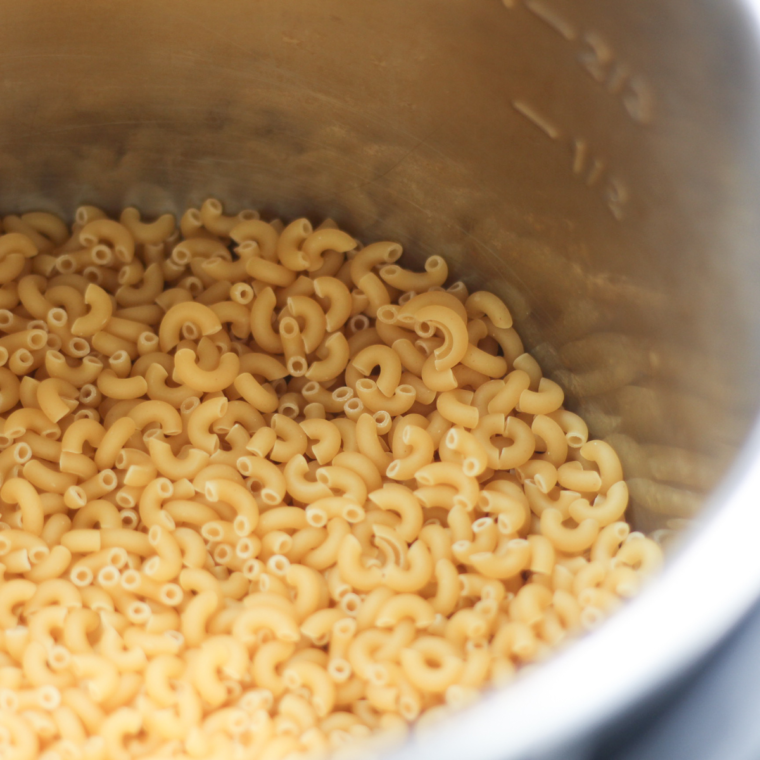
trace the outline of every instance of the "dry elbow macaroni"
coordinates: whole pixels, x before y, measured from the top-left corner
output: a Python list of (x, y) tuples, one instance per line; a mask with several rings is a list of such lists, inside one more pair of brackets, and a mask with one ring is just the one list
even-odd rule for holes
[(421, 274), (397, 266), (402, 247), (386, 241), (364, 246), (328, 221), (315, 230), (307, 220), (264, 222), (252, 210), (230, 215), (213, 198), (175, 220), (170, 214), (148, 222), (132, 207), (114, 221), (94, 206), (81, 207), (71, 228), (49, 213), (5, 217), (0, 245), (0, 560), (0, 756), (22, 760), (127, 760), (134, 758), (267, 758), (319, 756), (382, 730), (402, 731), (420, 716), (430, 720), (471, 700), (480, 690), (509, 681), (521, 665), (543, 659), (568, 638), (594, 627), (640, 587), (662, 562), (659, 546), (624, 522), (629, 496), (618, 457), (604, 441), (589, 441), (585, 422), (563, 407), (563, 392), (524, 351), (505, 303), (488, 291), (469, 292), (461, 281), (444, 290), (449, 268), (440, 256), (430, 256)]

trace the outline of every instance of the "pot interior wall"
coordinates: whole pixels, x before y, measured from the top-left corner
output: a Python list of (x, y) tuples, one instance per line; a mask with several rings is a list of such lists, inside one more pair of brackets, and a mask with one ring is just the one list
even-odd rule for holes
[(79, 203), (94, 203), (111, 210), (135, 203), (148, 213), (174, 211), (216, 195), (231, 209), (254, 206), (270, 217), (330, 216), (362, 239), (396, 238), (418, 264), (434, 252), (445, 256), (469, 287), (494, 289), (511, 305), (519, 332), (548, 375), (564, 384), (571, 407), (585, 415), (595, 436), (613, 441), (623, 458), (633, 497), (632, 516), (637, 528), (676, 527), (693, 516), (744, 438), (757, 407), (759, 277), (752, 245), (758, 239), (757, 190), (757, 82), (741, 52), (747, 45), (747, 23), (730, 4), (651, 0), (611, 5), (600, 0), (386, 0), (382, 3), (296, 0), (97, 3), (0, 2), (0, 207), (5, 213), (45, 208), (70, 216)]

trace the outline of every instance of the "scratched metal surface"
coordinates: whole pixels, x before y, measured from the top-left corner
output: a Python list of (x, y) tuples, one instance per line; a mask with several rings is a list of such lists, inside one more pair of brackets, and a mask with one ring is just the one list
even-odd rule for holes
[(508, 301), (527, 345), (599, 436), (614, 442), (624, 462), (632, 493), (631, 517), (640, 529), (678, 530), (700, 515), (704, 497), (723, 476), (757, 415), (760, 353), (760, 274), (754, 242), (759, 238), (757, 28), (748, 3), (671, 0), (385, 0), (381, 3), (352, 0), (236, 0), (109, 3), (0, 0), (0, 207), (4, 212), (46, 208), (68, 215), (83, 201), (113, 209), (135, 202), (148, 212), (175, 210), (212, 194), (231, 206), (260, 207), (266, 215), (333, 217), (362, 238), (398, 238), (413, 260), (442, 253), (470, 286), (488, 285)]

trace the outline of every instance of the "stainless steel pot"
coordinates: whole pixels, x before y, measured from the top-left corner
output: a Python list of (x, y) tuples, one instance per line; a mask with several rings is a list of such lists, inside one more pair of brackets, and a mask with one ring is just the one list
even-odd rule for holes
[(147, 212), (173, 211), (211, 195), (285, 217), (330, 215), (360, 237), (400, 239), (413, 260), (441, 252), (468, 285), (491, 287), (508, 301), (527, 345), (599, 436), (611, 440), (622, 454), (633, 497), (631, 517), (638, 527), (667, 539), (695, 520), (658, 583), (595, 633), (508, 688), (400, 751), (444, 758), (500, 758), (569, 752), (606, 721), (664, 684), (721, 638), (760, 593), (759, 529), (760, 439), (750, 433), (759, 403), (760, 277), (756, 247), (760, 236), (760, 119), (758, 6), (749, 0), (638, 0), (634, 3), (579, 0), (325, 0), (57, 2), (2, 0), (0, 32), (0, 206), (5, 212), (45, 208), (69, 215), (78, 203), (93, 202), (113, 209), (136, 202)]

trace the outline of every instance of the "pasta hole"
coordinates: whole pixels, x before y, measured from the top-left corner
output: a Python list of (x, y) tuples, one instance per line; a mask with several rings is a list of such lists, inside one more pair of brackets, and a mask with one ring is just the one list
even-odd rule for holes
[(85, 384), (80, 390), (79, 398), (80, 402), (86, 404), (94, 402), (97, 400), (98, 392), (96, 386), (91, 384)]
[(341, 598), (340, 605), (341, 609), (347, 614), (353, 617), (357, 615), (361, 607), (361, 600), (359, 596), (352, 592), (348, 592)]
[(493, 524), (492, 518), (488, 517), (483, 517), (475, 521), (472, 525), (473, 532), (477, 534), (485, 530)]
[(103, 280), (103, 277), (100, 268), (96, 266), (88, 266), (82, 271), (82, 275), (85, 279), (94, 284), (101, 285)]
[(128, 558), (126, 550), (120, 547), (113, 547), (108, 553), (108, 563), (114, 567), (121, 568), (126, 565)]
[(129, 509), (125, 509), (120, 512), (120, 514), (123, 528), (131, 529), (136, 527), (139, 521), (139, 516), (133, 511)]
[(99, 584), (106, 588), (115, 586), (120, 581), (120, 572), (114, 567), (106, 566), (99, 571), (97, 578)]
[(197, 341), (201, 336), (200, 331), (195, 324), (191, 322), (188, 322), (183, 324), (181, 329), (181, 333), (184, 339), (192, 341)]
[(13, 457), (14, 461), (18, 464), (23, 464), (30, 460), (32, 456), (32, 450), (28, 443), (23, 442), (16, 445)]
[(345, 659), (339, 658), (334, 658), (328, 663), (327, 672), (335, 683), (342, 683), (349, 679), (352, 673), (352, 669), (349, 663)]
[(254, 552), (254, 545), (250, 538), (241, 538), (236, 545), (235, 552), (236, 556), (242, 559), (248, 559)]
[(29, 549), (29, 558), (32, 564), (36, 564), (40, 562), (44, 559), (49, 555), (49, 551), (48, 547), (41, 546), (37, 546)]
[(252, 527), (249, 518), (243, 515), (238, 515), (233, 522), (233, 529), (238, 536), (246, 536), (250, 534), (252, 530)]
[(253, 289), (248, 285), (244, 283), (238, 283), (232, 286), (230, 293), (231, 300), (232, 300), (242, 305), (247, 305), (252, 302), (254, 295)]
[[(355, 621), (348, 619), (343, 619), (334, 624), (333, 628), (334, 632), (344, 637), (352, 636), (356, 631), (356, 625)], [(357, 596), (359, 604), (362, 600)], [(358, 605), (356, 608), (358, 612)]]
[(88, 342), (82, 338), (73, 338), (69, 343), (69, 351), (71, 355), (77, 358), (82, 358), (90, 353), (90, 346)]
[(340, 403), (349, 401), (353, 397), (354, 393), (350, 387), (345, 386), (337, 389), (332, 393), (332, 397), (335, 401)]
[(94, 576), (92, 570), (85, 566), (74, 567), (71, 573), (71, 580), (74, 585), (80, 587), (85, 587), (90, 585), (93, 581)]
[(281, 403), (278, 409), (279, 412), (289, 418), (294, 419), (298, 416), (300, 411), (298, 405), (290, 401), (286, 401)]
[[(11, 689), (3, 688), (0, 691), (0, 709), (15, 712), (18, 707), (18, 697)], [(0, 746), (2, 746), (10, 744), (11, 738), (10, 733), (5, 726), (0, 726)]]
[(267, 562), (267, 569), (277, 576), (283, 577), (287, 572), (290, 566), (290, 561), (285, 557), (281, 555), (273, 555)]
[(53, 326), (58, 327), (62, 327), (66, 325), (68, 320), (68, 315), (64, 308), (54, 308), (48, 311), (47, 318), (48, 322)]
[(472, 458), (464, 459), (463, 466), (463, 470), (465, 474), (471, 477), (475, 477), (479, 473), (480, 465), (478, 461)]
[(360, 332), (366, 329), (370, 326), (370, 321), (368, 317), (362, 314), (358, 314), (350, 318), (348, 322), (348, 326), (351, 333), (355, 333)]
[[(50, 648), (48, 655), (48, 662), (51, 668), (52, 669), (58, 671), (69, 667), (71, 663), (71, 654), (64, 646), (56, 645)], [(57, 694), (58, 703), (60, 703), (60, 693)], [(42, 695), (40, 695), (40, 701), (42, 701)], [(53, 695), (53, 702), (55, 699), (55, 695)]]
[(279, 504), (281, 500), (279, 496), (276, 492), (271, 489), (263, 488), (261, 491), (261, 498), (266, 504), (275, 505)]
[(148, 622), (152, 614), (149, 605), (143, 602), (135, 602), (130, 605), (127, 610), (127, 617), (134, 625), (142, 625)]
[(369, 682), (374, 685), (379, 687), (386, 686), (390, 680), (390, 675), (386, 666), (381, 663), (375, 663), (369, 667), (367, 673)]
[(293, 357), (287, 362), (288, 369), (290, 374), (295, 377), (300, 377), (306, 374), (308, 368), (308, 364), (305, 358), (301, 357)]
[(453, 498), (453, 502), (454, 506), (457, 506), (465, 509), (469, 511), (472, 505), (471, 505), (468, 500), (463, 497), (459, 494), (456, 494)]
[(71, 274), (75, 272), (77, 267), (75, 259), (71, 255), (65, 254), (58, 257), (56, 261), (56, 267), (61, 274)]
[(61, 695), (59, 689), (51, 685), (47, 684), (38, 688), (38, 696), (40, 707), (46, 710), (53, 710), (60, 706), (61, 702)]
[(109, 470), (106, 470), (100, 473), (99, 478), (100, 483), (104, 488), (108, 488), (109, 490), (113, 490), (116, 486), (118, 482), (117, 477), (114, 472)]
[(244, 563), (243, 568), (243, 573), (248, 580), (255, 581), (260, 577), (262, 569), (262, 565), (261, 561), (254, 558), (251, 558)]
[[(32, 350), (39, 350), (46, 346), (47, 342), (47, 333), (42, 330), (32, 330), (27, 337), (27, 345)], [(63, 313), (65, 316), (65, 311)]]
[(208, 541), (221, 541), (224, 535), (224, 532), (219, 524), (213, 523), (207, 523), (202, 527), (201, 532), (202, 537)]
[(357, 523), (364, 519), (365, 514), (364, 509), (357, 505), (349, 505), (343, 508), (343, 517), (350, 523)]
[(90, 251), (90, 255), (93, 263), (99, 266), (110, 266), (113, 262), (113, 251), (107, 246), (103, 244), (99, 244), (92, 247)]
[[(137, 570), (131, 569), (127, 569), (121, 576), (121, 584), (124, 589), (131, 591), (137, 591), (140, 586), (140, 574)], [(148, 563), (146, 563), (146, 567), (144, 569), (145, 575), (150, 575), (147, 570)], [(150, 558), (154, 560), (158, 558)]]
[(416, 701), (409, 697), (401, 697), (399, 701), (399, 711), (402, 717), (408, 721), (411, 721), (415, 719), (419, 716), (420, 708), (419, 704)]
[(415, 331), (418, 336), (423, 339), (427, 339), (432, 338), (435, 334), (436, 329), (434, 325), (429, 322), (422, 321), (416, 323), (415, 327)]
[(116, 495), (116, 501), (118, 506), (125, 508), (131, 508), (136, 506), (136, 501), (133, 495), (127, 491), (121, 489)]
[(320, 508), (312, 508), (307, 508), (306, 515), (306, 519), (308, 524), (313, 527), (318, 528), (324, 527), (327, 523), (328, 519), (326, 512)]
[[(397, 317), (397, 308), (391, 305), (385, 305), (377, 308), (377, 320), (386, 324), (395, 324)], [(389, 266), (386, 270), (391, 268)]]
[[(159, 595), (160, 600), (169, 606), (177, 606), (182, 602), (184, 595), (183, 591), (177, 584), (171, 583), (167, 583), (162, 586)], [(176, 633), (180, 636), (179, 632), (167, 632), (167, 636), (170, 633)]]

